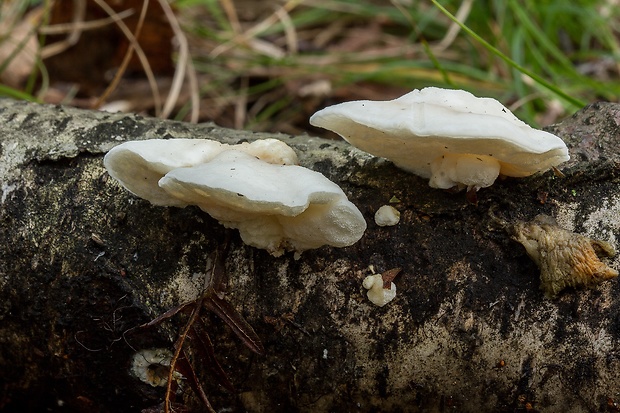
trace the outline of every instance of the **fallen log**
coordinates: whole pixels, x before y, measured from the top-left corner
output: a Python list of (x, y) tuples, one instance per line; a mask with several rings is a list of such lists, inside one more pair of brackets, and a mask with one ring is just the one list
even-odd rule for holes
[[(497, 217), (510, 224), (530, 220), (541, 213), (555, 217), (563, 228), (620, 247), (620, 104), (594, 103), (548, 130), (565, 139), (573, 159), (560, 166), (564, 178), (550, 171), (529, 178), (504, 180), (478, 192), (477, 206), (467, 202), (464, 195), (429, 188), (426, 181), (338, 141), (222, 129), (212, 124), (193, 125), (144, 117), (0, 100), (0, 231), (2, 243), (0, 266), (0, 406), (10, 411), (51, 410), (117, 412), (161, 409), (165, 388), (142, 383), (132, 372), (132, 357), (141, 350), (157, 348), (171, 350), (188, 318), (180, 313), (152, 327), (137, 328), (178, 305), (198, 298), (213, 265), (213, 253), (227, 244), (222, 262), (228, 278), (224, 297), (253, 328), (264, 346), (264, 355), (254, 354), (218, 316), (205, 310), (200, 317), (213, 343), (214, 356), (236, 390), (232, 393), (220, 385), (208, 362), (188, 341), (187, 353), (212, 405), (219, 410), (259, 412), (322, 411), (556, 411), (560, 412), (617, 411), (620, 394), (620, 307), (618, 281), (610, 280), (590, 289), (567, 289), (551, 300), (539, 288), (539, 270), (521, 245), (497, 224)], [(107, 175), (101, 157), (112, 147), (127, 140), (162, 138), (208, 138), (231, 144), (267, 137), (281, 139), (297, 151), (302, 165), (321, 172), (339, 185), (367, 219), (368, 229), (358, 244), (340, 249), (326, 247), (304, 252), (298, 260), (290, 253), (277, 258), (243, 244), (236, 231), (228, 230), (197, 208), (159, 208), (128, 193)], [(383, 308), (369, 302), (361, 282), (373, 270), (378, 273), (398, 268), (397, 297)], [(397, 226), (378, 227), (372, 220), (376, 209), (389, 203), (402, 213)], [(177, 402), (198, 411), (203, 408), (185, 380), (179, 378)], [(606, 262), (617, 270), (620, 262), (616, 257)]]

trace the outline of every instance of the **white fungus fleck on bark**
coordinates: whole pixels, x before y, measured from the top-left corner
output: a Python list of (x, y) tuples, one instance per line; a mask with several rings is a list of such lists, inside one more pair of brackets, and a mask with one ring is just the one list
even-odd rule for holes
[(376, 274), (374, 275), (369, 275), (364, 279), (362, 284), (364, 288), (368, 289), (367, 296), (372, 303), (378, 306), (382, 307), (394, 299), (396, 295), (396, 285), (392, 282), (390, 282), (390, 287), (385, 289), (382, 274)]
[(400, 220), (400, 212), (395, 208), (389, 205), (382, 205), (376, 212), (374, 217), (375, 223), (379, 226), (393, 226), (397, 224)]
[(144, 349), (137, 352), (133, 355), (131, 364), (130, 373), (143, 382), (154, 387), (166, 386), (167, 382), (169, 368), (173, 355), (168, 349), (160, 348), (153, 349)]

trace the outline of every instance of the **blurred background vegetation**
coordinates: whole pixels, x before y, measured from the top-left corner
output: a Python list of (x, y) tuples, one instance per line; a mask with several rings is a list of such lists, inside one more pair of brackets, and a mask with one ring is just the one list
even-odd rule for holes
[(122, 110), (197, 122), (212, 121), (223, 126), (263, 131), (326, 134), (309, 126), (307, 120), (317, 109), (339, 102), (358, 99), (393, 99), (415, 88), (434, 86), (465, 89), (479, 96), (496, 97), (522, 119), (536, 126), (551, 124), (596, 100), (616, 101), (620, 95), (620, 8), (617, 0), (284, 0), (61, 0), (4, 0), (0, 6), (0, 96), (116, 111)]

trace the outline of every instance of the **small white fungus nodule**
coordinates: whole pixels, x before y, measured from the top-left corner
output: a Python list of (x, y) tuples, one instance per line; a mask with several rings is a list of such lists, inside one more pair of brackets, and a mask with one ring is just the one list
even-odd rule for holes
[(511, 111), (493, 98), (480, 98), (462, 90), (452, 90), (429, 87), (419, 90), (415, 90), (391, 101), (351, 101), (327, 107), (315, 113), (309, 120), (312, 125), (334, 131), (354, 146), (371, 154), (389, 159), (397, 166), (424, 178), (428, 178), (430, 187), (446, 189), (456, 187), (460, 188), (477, 189), (490, 186), (500, 174), (505, 176), (524, 177), (556, 166), (569, 159), (568, 150), (564, 142), (558, 137), (550, 133), (532, 128), (514, 116)]
[(375, 223), (379, 226), (393, 226), (399, 223), (400, 217), (400, 213), (397, 209), (392, 206), (388, 205), (382, 205), (376, 212), (374, 217)]
[(161, 348), (155, 348), (153, 349), (144, 349), (135, 353), (132, 358), (130, 370), (131, 374), (142, 381), (154, 387), (165, 386), (167, 383), (169, 367), (173, 356), (172, 352), (167, 349)]
[(378, 306), (383, 307), (394, 299), (396, 295), (396, 286), (394, 282), (390, 282), (390, 289), (385, 289), (382, 275), (380, 274), (366, 276), (362, 284), (364, 288), (368, 290), (367, 295), (368, 299), (374, 304)]

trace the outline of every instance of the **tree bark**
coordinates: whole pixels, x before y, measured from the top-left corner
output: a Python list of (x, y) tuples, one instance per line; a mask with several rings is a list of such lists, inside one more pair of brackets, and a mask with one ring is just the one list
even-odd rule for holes
[[(199, 296), (215, 250), (229, 243), (223, 258), (228, 279), (225, 297), (256, 331), (266, 349), (263, 357), (252, 353), (218, 317), (205, 310), (202, 315), (218, 359), (237, 391), (232, 393), (220, 387), (206, 360), (189, 345), (188, 353), (216, 410), (260, 412), (320, 411), (504, 412), (541, 410), (547, 412), (618, 411), (614, 400), (620, 401), (620, 306), (618, 281), (612, 280), (590, 289), (568, 289), (551, 301), (539, 289), (539, 270), (518, 243), (496, 224), (495, 216), (512, 223), (529, 220), (541, 213), (554, 216), (564, 228), (620, 246), (620, 105), (595, 103), (550, 129), (569, 144), (572, 160), (559, 167), (566, 177), (560, 178), (551, 171), (528, 178), (503, 180), (479, 192), (477, 206), (467, 202), (465, 196), (429, 188), (426, 181), (338, 141), (222, 129), (212, 124), (195, 125), (140, 117), (0, 100), (0, 232), (3, 246), (0, 264), (0, 407), (15, 411), (133, 412), (161, 404), (165, 388), (146, 385), (130, 374), (131, 357), (140, 349), (172, 347), (188, 317), (181, 313), (154, 327), (133, 329), (179, 304)], [(227, 230), (197, 208), (162, 208), (133, 196), (108, 177), (101, 160), (106, 150), (129, 139), (211, 138), (228, 143), (271, 137), (283, 140), (297, 150), (302, 165), (321, 172), (339, 185), (365, 216), (369, 226), (362, 240), (349, 248), (305, 251), (297, 261), (291, 253), (278, 258), (243, 244), (235, 231)], [(361, 284), (372, 266), (377, 273), (399, 267), (396, 299), (384, 307), (371, 305)], [(381, 228), (373, 222), (374, 211), (390, 201), (402, 213), (399, 225)], [(199, 411), (193, 392), (186, 389), (177, 399)], [(616, 257), (607, 263), (618, 270), (620, 262)]]

